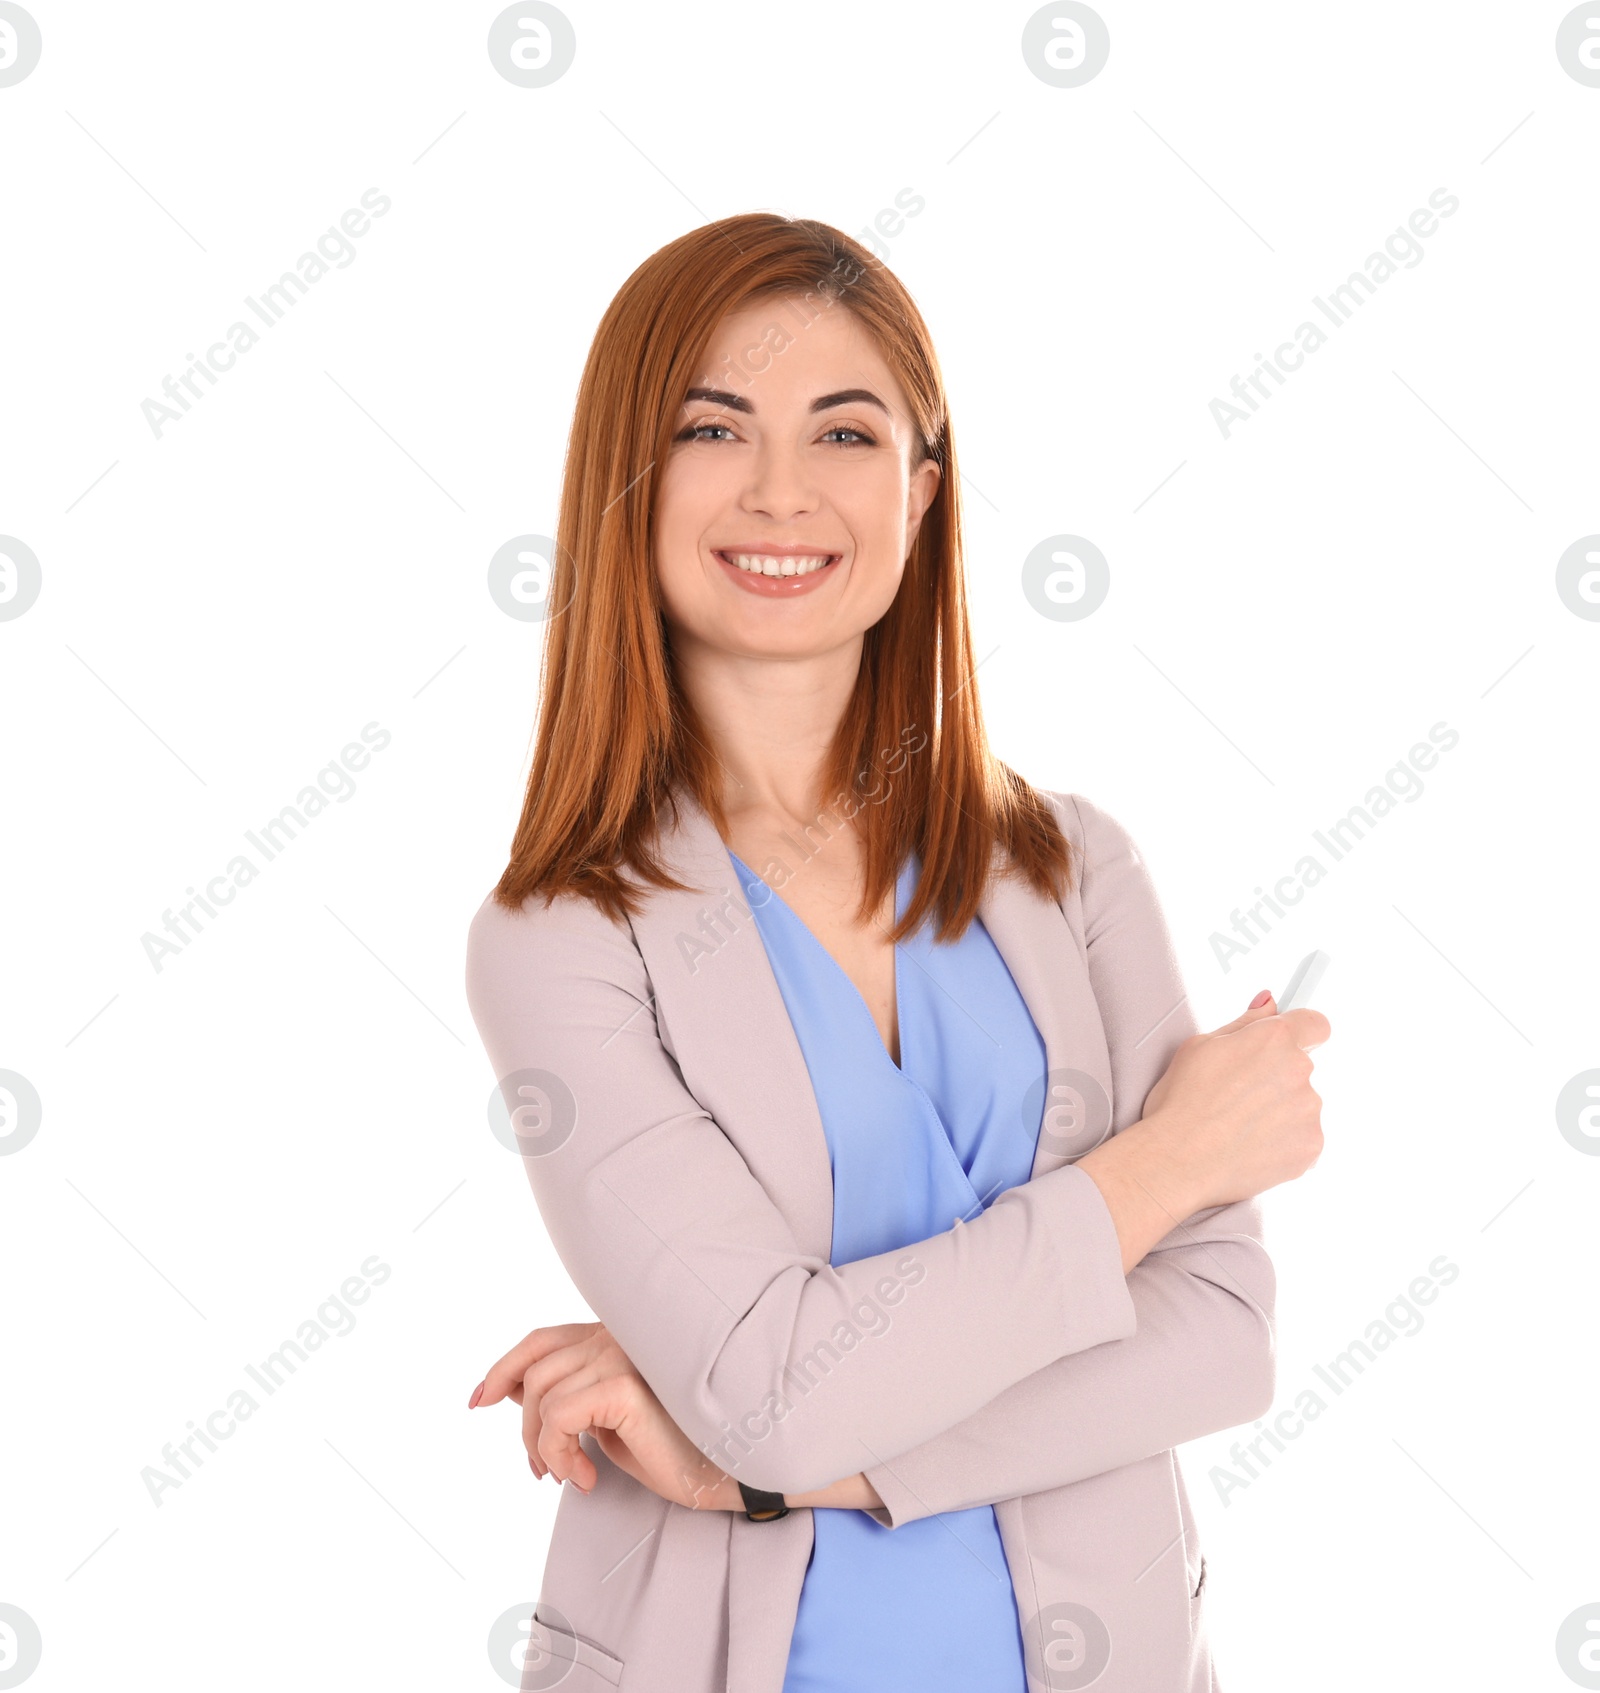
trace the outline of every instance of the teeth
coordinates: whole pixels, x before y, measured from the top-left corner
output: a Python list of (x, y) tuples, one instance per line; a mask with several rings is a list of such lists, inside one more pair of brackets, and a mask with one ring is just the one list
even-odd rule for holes
[(808, 556), (781, 556), (725, 552), (720, 555), (743, 571), (771, 576), (806, 575), (827, 565), (834, 555), (828, 554)]

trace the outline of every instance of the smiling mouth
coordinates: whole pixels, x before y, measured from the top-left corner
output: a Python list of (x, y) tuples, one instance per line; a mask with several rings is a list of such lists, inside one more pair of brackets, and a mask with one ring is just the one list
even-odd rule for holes
[(842, 555), (830, 553), (821, 553), (810, 555), (779, 555), (716, 550), (714, 556), (748, 574), (781, 577), (809, 575), (835, 564)]

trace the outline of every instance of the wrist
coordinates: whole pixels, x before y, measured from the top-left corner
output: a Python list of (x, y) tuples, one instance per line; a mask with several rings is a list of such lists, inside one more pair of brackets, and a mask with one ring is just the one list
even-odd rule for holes
[(883, 1507), (883, 1501), (863, 1471), (854, 1475), (837, 1480), (823, 1488), (802, 1493), (785, 1495), (786, 1503), (792, 1508), (823, 1508), (869, 1510)]
[(1208, 1167), (1197, 1154), (1191, 1125), (1177, 1116), (1170, 1107), (1159, 1107), (1126, 1132), (1137, 1135), (1137, 1174), (1175, 1218), (1182, 1220), (1211, 1204), (1207, 1191)]
[(684, 1496), (676, 1502), (685, 1504), (691, 1509), (706, 1511), (744, 1511), (744, 1505), (736, 1479), (718, 1470), (715, 1475), (703, 1474), (698, 1480), (684, 1476)]
[(1076, 1164), (1099, 1188), (1113, 1222), (1121, 1250), (1123, 1274), (1130, 1272), (1161, 1239), (1204, 1206), (1198, 1172), (1192, 1158), (1184, 1155), (1185, 1137), (1174, 1121), (1159, 1112), (1136, 1123), (1078, 1159)]
[(736, 1478), (725, 1474), (714, 1491), (714, 1497), (712, 1508), (744, 1514), (745, 1509), (744, 1501)]

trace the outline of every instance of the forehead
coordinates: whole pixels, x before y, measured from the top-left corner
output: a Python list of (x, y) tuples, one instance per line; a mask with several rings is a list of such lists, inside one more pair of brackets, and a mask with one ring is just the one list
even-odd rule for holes
[(902, 389), (865, 324), (847, 306), (798, 295), (781, 295), (755, 300), (728, 313), (712, 333), (694, 383), (744, 394), (755, 404), (795, 399), (807, 404), (818, 393), (864, 386), (879, 394), (891, 409), (909, 417), (909, 409)]

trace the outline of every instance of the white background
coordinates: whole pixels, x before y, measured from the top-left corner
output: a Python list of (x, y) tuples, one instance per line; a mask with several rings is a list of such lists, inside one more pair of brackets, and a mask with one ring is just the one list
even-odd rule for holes
[[(466, 925), (504, 865), (530, 748), (541, 626), (505, 616), (486, 591), (488, 559), (512, 535), (553, 532), (562, 452), (587, 341), (614, 289), (655, 248), (709, 218), (764, 207), (860, 231), (905, 188), (926, 203), (885, 245), (931, 325), (952, 395), (984, 705), (998, 753), (1039, 785), (1086, 794), (1129, 827), (1155, 873), (1202, 1027), (1224, 1022), (1321, 945), (1334, 1039), (1316, 1055), (1328, 1148), (1314, 1172), (1265, 1201), (1278, 1284), (1280, 1408), (1443, 1253), (1460, 1276), (1270, 1467), (1224, 1503), (1210, 1477), (1243, 1429), (1182, 1449), (1208, 1559), (1212, 1642), (1227, 1691), (1571, 1688), (1554, 1649), (1562, 1619), (1596, 1601), (1592, 1240), (1600, 1167), (1557, 1130), (1557, 1093), (1599, 1060), (1594, 971), (1596, 624), (1557, 596), (1557, 557), (1598, 529), (1594, 169), (1600, 98), (1557, 61), (1558, 4), (1103, 5), (1111, 58), (1084, 87), (1052, 88), (1023, 61), (1024, 7), (569, 4), (577, 58), (551, 86), (518, 88), (489, 62), (490, 6), (40, 4), (38, 68), (0, 94), (4, 211), (0, 528), (38, 555), (43, 591), (0, 635), (7, 813), (0, 1062), (39, 1090), (42, 1127), (0, 1167), (6, 1444), (0, 1596), (38, 1624), (45, 1654), (28, 1687), (497, 1689), (490, 1625), (534, 1597), (557, 1494), (527, 1471), (512, 1408), (464, 1409), (486, 1366), (532, 1326), (587, 1316), (547, 1244), (522, 1171), (487, 1127), (491, 1075), (461, 989)], [(140, 408), (373, 186), (393, 205), (275, 329), (158, 438)], [(158, 972), (141, 942), (373, 721), (393, 740), (329, 809)], [(356, 1317), (157, 1507), (142, 1477), (374, 1253), (393, 1271)], [(1281, 340), (1441, 187), (1460, 209), (1228, 439), (1207, 407)], [(1211, 940), (1443, 722), (1460, 741), (1248, 956), (1223, 970)], [(1041, 618), (1021, 595), (1021, 560), (1059, 533), (1087, 536), (1110, 561), (1109, 597), (1080, 622)]]

